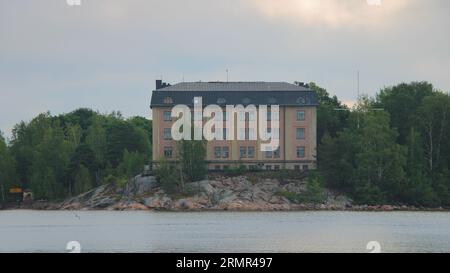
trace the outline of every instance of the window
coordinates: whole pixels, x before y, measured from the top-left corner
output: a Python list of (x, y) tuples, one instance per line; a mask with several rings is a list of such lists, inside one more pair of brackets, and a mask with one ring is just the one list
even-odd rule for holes
[(170, 140), (172, 139), (171, 132), (171, 128), (164, 128), (164, 140)]
[(271, 112), (267, 112), (267, 121), (271, 121), (272, 119), (272, 113)]
[(265, 153), (265, 157), (268, 158), (272, 158), (273, 156), (273, 151), (266, 151)]
[(297, 158), (305, 158), (305, 147), (303, 146), (299, 146), (301, 147), (297, 147)]
[(223, 98), (218, 98), (217, 103), (217, 104), (221, 105), (226, 104), (226, 100)]
[(170, 97), (165, 97), (163, 101), (164, 104), (172, 104), (173, 103), (173, 99)]
[(299, 165), (295, 165), (294, 169), (295, 167), (295, 170), (299, 171), (297, 170), (300, 170), (300, 166)]
[(275, 165), (274, 167), (275, 171), (279, 171), (280, 170), (280, 166), (279, 165)]
[(271, 117), (272, 115), (272, 120), (277, 121), (279, 121), (279, 111), (275, 111), (277, 112), (272, 112)]
[(228, 129), (227, 128), (223, 128), (223, 139), (226, 140), (227, 140), (228, 136)]
[(305, 119), (305, 111), (297, 111), (297, 121), (304, 121)]
[(241, 146), (240, 149), (240, 158), (246, 158), (247, 154), (246, 155), (247, 151), (247, 148), (245, 146)]
[(270, 165), (266, 165), (266, 170), (268, 171), (272, 170), (272, 166)]
[(242, 102), (244, 105), (247, 105), (251, 103), (251, 99), (247, 97), (243, 99)]
[(241, 111), (237, 113), (239, 114), (238, 115), (239, 121), (246, 121), (246, 112)]
[(216, 159), (221, 158), (222, 153), (221, 148), (222, 147), (215, 147), (214, 150), (214, 154)]
[(279, 140), (280, 138), (280, 129), (278, 128), (274, 128), (274, 130), (271, 130), (272, 135), (272, 139)]
[(239, 139), (237, 140), (246, 140), (246, 129), (244, 128), (240, 128), (239, 131)]
[(248, 147), (248, 153), (247, 151), (248, 155), (248, 158), (254, 158), (255, 156), (255, 147), (251, 146)]
[(298, 139), (305, 139), (305, 128), (297, 128), (296, 133), (297, 140)]
[(280, 149), (278, 148), (277, 150), (273, 151), (273, 157), (276, 158), (280, 158)]
[(223, 114), (222, 112), (218, 112), (214, 114), (214, 120), (217, 121), (223, 121)]
[(225, 146), (222, 151), (223, 158), (229, 158), (229, 147)]
[(172, 158), (173, 154), (173, 152), (172, 147), (164, 147), (164, 154), (165, 158)]
[(164, 111), (163, 115), (164, 121), (172, 121), (171, 112), (169, 111)]
[(256, 121), (256, 112), (252, 111), (248, 113), (248, 120), (251, 121)]
[(257, 140), (256, 133), (255, 129), (253, 128), (249, 128), (248, 135), (248, 139), (251, 140)]
[(302, 97), (297, 98), (297, 104), (305, 104), (306, 103), (306, 99), (305, 96), (300, 96)]
[(221, 170), (221, 166), (219, 165), (215, 165), (215, 169), (216, 171), (220, 171)]
[(302, 166), (303, 170), (308, 170), (309, 168), (309, 166), (308, 165), (304, 165)]
[(203, 121), (203, 113), (200, 111), (194, 111), (193, 118), (194, 116), (194, 121)]

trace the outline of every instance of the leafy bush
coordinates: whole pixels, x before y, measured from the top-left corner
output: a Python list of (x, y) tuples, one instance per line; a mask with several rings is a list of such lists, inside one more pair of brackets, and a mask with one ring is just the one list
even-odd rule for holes
[(248, 170), (246, 166), (242, 164), (241, 164), (237, 166), (228, 167), (230, 168), (225, 169), (225, 174), (233, 176), (236, 176), (243, 175), (248, 172)]
[(290, 201), (291, 202), (295, 203), (299, 203), (300, 201), (300, 195), (296, 193), (284, 190), (277, 192), (277, 195), (283, 197), (284, 197)]
[(304, 202), (311, 203), (323, 203), (325, 199), (324, 189), (323, 184), (323, 182), (320, 176), (316, 175), (311, 175), (309, 179), (308, 180), (307, 189), (305, 193), (300, 196), (300, 200)]
[(177, 194), (182, 191), (182, 187), (179, 173), (178, 169), (176, 165), (171, 163), (164, 159), (159, 161), (156, 170), (156, 175), (160, 183), (163, 190), (168, 194)]
[(319, 175), (314, 174), (309, 177), (306, 192), (298, 194), (298, 193), (283, 190), (277, 193), (278, 195), (286, 198), (290, 201), (294, 203), (312, 203), (316, 204), (325, 202), (325, 197), (322, 179)]

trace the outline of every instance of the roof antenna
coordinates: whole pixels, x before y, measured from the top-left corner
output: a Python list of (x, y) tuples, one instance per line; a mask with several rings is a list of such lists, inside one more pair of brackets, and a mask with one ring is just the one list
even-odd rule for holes
[(360, 95), (360, 72), (358, 69), (357, 74), (357, 98), (359, 101)]
[(227, 80), (227, 84), (229, 81), (229, 69), (226, 69), (227, 79), (226, 77)]
[[(357, 104), (359, 104), (360, 100), (360, 70), (357, 70)], [(359, 130), (360, 126), (360, 121), (359, 114), (359, 110), (357, 110), (357, 127)]]

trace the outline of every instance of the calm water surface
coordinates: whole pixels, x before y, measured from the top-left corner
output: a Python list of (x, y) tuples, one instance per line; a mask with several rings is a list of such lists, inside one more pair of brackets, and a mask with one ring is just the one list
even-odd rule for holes
[(305, 252), (368, 252), (365, 247), (369, 241), (379, 241), (383, 252), (450, 252), (450, 213), (412, 212), (385, 212), (377, 213), (355, 212), (222, 212), (183, 213), (149, 212), (110, 212), (104, 211), (84, 212), (50, 211), (0, 211), (0, 252), (64, 252), (68, 241), (79, 241), (82, 247), (82, 252)]

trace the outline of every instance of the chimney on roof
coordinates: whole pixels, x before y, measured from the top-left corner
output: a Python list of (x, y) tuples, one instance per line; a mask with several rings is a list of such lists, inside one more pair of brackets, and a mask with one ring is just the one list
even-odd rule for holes
[(304, 82), (296, 82), (298, 86), (302, 87), (309, 88), (309, 85)]
[(166, 83), (161, 80), (156, 80), (156, 90), (166, 87), (170, 86), (170, 84)]
[(162, 88), (162, 80), (156, 80), (156, 90), (157, 90)]

